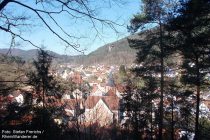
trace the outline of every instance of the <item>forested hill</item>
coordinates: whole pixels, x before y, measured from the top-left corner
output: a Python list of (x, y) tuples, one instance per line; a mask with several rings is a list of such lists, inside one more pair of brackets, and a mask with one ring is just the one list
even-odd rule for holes
[[(114, 65), (128, 64), (132, 64), (135, 59), (136, 55), (136, 50), (130, 48), (126, 37), (122, 39), (117, 41), (109, 44), (107, 44), (101, 47), (87, 55), (74, 56), (70, 56), (60, 55), (54, 52), (50, 51), (48, 52), (55, 57), (55, 61), (59, 63), (71, 63), (75, 65), (93, 65), (97, 64)], [(11, 49), (9, 52), (10, 55), (14, 56), (18, 56), (24, 59), (25, 60), (31, 60), (34, 58), (36, 58), (37, 51), (36, 49), (30, 50), (23, 50), (15, 48), (16, 49)], [(8, 53), (8, 49), (0, 49), (0, 53), (4, 54)]]
[(136, 50), (130, 48), (128, 42), (126, 38), (125, 38), (118, 41), (108, 44), (105, 45), (99, 48), (95, 51), (85, 56), (79, 58), (76, 63), (89, 65), (94, 64), (98, 64), (113, 65), (128, 64), (132, 64), (135, 59), (136, 55)]
[[(9, 56), (16, 56), (20, 57), (24, 60), (31, 60), (35, 58), (36, 58), (37, 54), (37, 49), (25, 50), (24, 50), (17, 48), (14, 48), (10, 49), (0, 49), (0, 54), (7, 54)], [(50, 54), (55, 57), (59, 57), (58, 58), (62, 56), (54, 52), (50, 51), (49, 52)]]

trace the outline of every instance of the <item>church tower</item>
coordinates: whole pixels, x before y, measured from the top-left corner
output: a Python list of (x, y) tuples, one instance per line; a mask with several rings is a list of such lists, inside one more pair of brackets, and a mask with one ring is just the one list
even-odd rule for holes
[(110, 71), (108, 75), (106, 87), (106, 92), (108, 92), (110, 90), (115, 90), (115, 86), (116, 87), (113, 75), (112, 71)]

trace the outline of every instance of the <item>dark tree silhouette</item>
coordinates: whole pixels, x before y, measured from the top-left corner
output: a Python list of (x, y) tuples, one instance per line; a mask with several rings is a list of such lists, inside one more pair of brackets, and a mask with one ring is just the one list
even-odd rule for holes
[(128, 80), (128, 76), (126, 72), (125, 66), (123, 65), (122, 64), (119, 68), (119, 82), (122, 83), (127, 81)]
[(126, 93), (123, 97), (122, 101), (122, 109), (125, 113), (125, 123), (123, 124), (127, 129), (132, 131), (132, 135), (131, 139), (144, 139), (146, 138), (153, 139), (155, 126), (155, 122), (153, 116), (154, 113), (155, 115), (155, 108), (153, 100), (157, 99), (159, 97), (158, 96), (155, 92), (157, 85), (154, 79), (152, 78), (145, 78), (144, 85), (145, 86), (139, 87), (134, 83), (132, 83), (128, 84), (127, 88)]
[(199, 121), (200, 137), (200, 139), (201, 139), (205, 140), (210, 139), (210, 133), (209, 135), (210, 127), (210, 123), (209, 119), (205, 118), (200, 118)]
[(41, 49), (38, 51), (38, 55), (37, 59), (39, 60), (34, 60), (33, 65), (34, 63), (35, 69), (35, 70), (30, 72), (27, 74), (29, 79), (29, 84), (33, 86), (35, 89), (36, 94), (37, 94), (43, 103), (43, 107), (45, 107), (46, 101), (46, 96), (54, 96), (58, 98), (61, 98), (61, 94), (60, 93), (59, 94), (60, 86), (57, 82), (49, 72), (52, 60), (52, 56), (51, 56), (45, 51)]
[[(164, 60), (165, 56), (164, 33), (164, 27), (163, 29), (164, 24), (166, 24), (169, 18), (172, 13), (172, 10), (176, 4), (176, 2), (174, 1), (160, 0), (144, 0), (143, 3), (143, 9), (141, 14), (134, 15), (134, 17), (131, 21), (131, 24), (128, 28), (129, 31), (134, 32), (138, 31), (139, 28), (143, 29), (146, 27), (151, 26), (157, 26), (156, 30), (155, 31), (155, 35), (151, 35), (151, 34), (145, 38), (146, 37), (143, 37), (145, 41), (147, 44), (143, 42), (139, 42), (134, 40), (130, 40), (129, 43), (132, 44), (132, 43), (140, 50), (137, 55), (137, 59), (138, 63), (144, 62), (143, 64), (145, 68), (149, 66), (151, 68), (154, 70), (158, 71), (160, 74), (160, 100), (159, 111), (160, 115), (159, 120), (159, 138), (157, 139), (161, 140), (162, 139), (163, 119), (163, 107), (164, 85)], [(151, 54), (150, 58), (153, 63), (147, 64), (143, 61), (147, 58), (148, 54)], [(147, 32), (151, 31), (147, 29)], [(159, 64), (158, 68), (157, 64)], [(141, 46), (144, 45), (144, 47)], [(156, 69), (155, 67), (156, 64)]]
[[(53, 135), (55, 134), (54, 130), (50, 131), (50, 127), (54, 127), (59, 130), (55, 133), (58, 134), (58, 138), (61, 135), (60, 128), (53, 122), (53, 119), (58, 116), (63, 117), (63, 107), (61, 106), (57, 106), (55, 102), (60, 101), (61, 96), (62, 96), (60, 92), (61, 92), (60, 86), (54, 78), (49, 72), (52, 60), (52, 56), (51, 56), (45, 51), (41, 49), (38, 51), (38, 55), (37, 60), (34, 60), (33, 65), (34, 63), (35, 70), (31, 71), (27, 75), (29, 79), (29, 85), (33, 86), (38, 97), (37, 102), (38, 103), (42, 102), (43, 106), (40, 108), (35, 108), (34, 112), (35, 112), (36, 116), (33, 121), (33, 125), (31, 126), (37, 127), (42, 126), (39, 128), (41, 128), (46, 132), (43, 134), (43, 138), (49, 138), (52, 136), (48, 136), (51, 134)], [(39, 121), (39, 125), (35, 125), (37, 121)], [(56, 133), (59, 132), (60, 132), (60, 133)]]
[(177, 10), (178, 16), (171, 19), (170, 24), (169, 31), (174, 31), (177, 43), (178, 43), (176, 48), (180, 50), (184, 57), (183, 70), (184, 68), (185, 72), (182, 77), (183, 83), (191, 85), (193, 90), (196, 90), (196, 107), (195, 128), (195, 140), (199, 139), (199, 111), (200, 97), (201, 89), (206, 83), (204, 79), (205, 75), (209, 73), (210, 61), (210, 50), (209, 43), (210, 27), (209, 29), (210, 21), (210, 16), (209, 18), (210, 10), (210, 0), (193, 0), (185, 1), (181, 1), (182, 6)]

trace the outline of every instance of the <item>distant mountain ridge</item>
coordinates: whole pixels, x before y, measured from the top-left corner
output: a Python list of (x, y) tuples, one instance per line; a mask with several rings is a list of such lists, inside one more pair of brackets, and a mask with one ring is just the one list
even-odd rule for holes
[[(49, 51), (50, 54), (55, 57), (55, 61), (57, 61), (59, 63), (70, 63), (73, 65), (94, 65), (98, 64), (113, 65), (118, 65), (125, 64), (123, 65), (132, 64), (135, 59), (136, 55), (136, 50), (130, 48), (128, 43), (127, 38), (123, 38), (123, 39), (116, 41), (112, 43), (107, 44), (101, 47), (87, 55), (69, 56), (65, 55), (61, 55), (56, 53), (52, 51)], [(0, 54), (4, 54), (8, 53), (9, 55), (16, 56), (20, 57), (25, 60), (31, 60), (37, 57), (37, 49), (25, 50), (20, 49), (16, 48), (12, 48), (11, 50), (5, 49), (0, 49)]]
[(10, 57), (10, 55), (13, 56), (18, 56), (26, 60), (33, 58), (35, 58), (37, 50), (36, 49), (28, 50), (24, 50), (16, 48), (11, 48), (13, 49), (0, 49), (0, 53), (3, 54), (8, 54)]
[[(0, 49), (0, 54), (7, 54), (12, 56), (16, 56), (20, 57), (25, 60), (29, 60), (35, 58), (36, 58), (37, 54), (37, 49), (24, 50), (17, 48), (12, 48), (10, 49)], [(50, 54), (56, 57), (56, 56), (59, 57), (60, 55), (52, 51), (48, 51)]]

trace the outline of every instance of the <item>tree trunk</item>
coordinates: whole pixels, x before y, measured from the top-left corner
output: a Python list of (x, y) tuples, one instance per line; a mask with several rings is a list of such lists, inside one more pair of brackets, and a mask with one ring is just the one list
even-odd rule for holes
[(171, 140), (174, 140), (174, 109), (173, 96), (172, 99), (172, 112), (171, 116), (172, 114), (171, 123)]
[(161, 78), (160, 89), (161, 93), (160, 98), (160, 103), (159, 108), (160, 112), (158, 113), (160, 113), (159, 120), (159, 134), (158, 139), (161, 140), (162, 140), (162, 136), (163, 122), (163, 95), (164, 79), (164, 63), (163, 56), (164, 58), (163, 47), (163, 41), (162, 39), (163, 37), (162, 24), (160, 20), (159, 22), (160, 28), (159, 26), (160, 34), (160, 48), (161, 54), (160, 58), (161, 64)]
[(199, 67), (199, 63), (198, 56), (196, 56), (196, 83), (197, 93), (196, 97), (197, 95), (196, 102), (196, 111), (195, 126), (195, 136), (194, 140), (198, 140), (199, 138), (199, 112), (200, 98), (200, 76)]
[(151, 123), (150, 128), (151, 133), (150, 131), (150, 133), (151, 137), (150, 135), (151, 140), (153, 140), (153, 115), (152, 117), (153, 113), (153, 102), (151, 100), (151, 114), (150, 118), (151, 116), (150, 120), (151, 118), (150, 123)]

